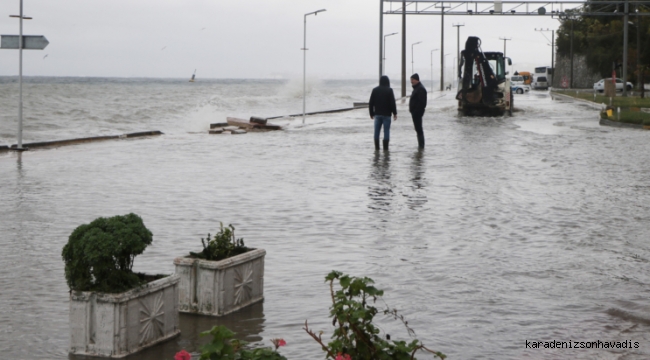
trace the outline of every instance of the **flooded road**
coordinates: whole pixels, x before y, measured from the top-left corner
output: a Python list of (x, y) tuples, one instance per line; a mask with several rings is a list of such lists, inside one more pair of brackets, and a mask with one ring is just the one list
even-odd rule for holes
[[(649, 237), (650, 203), (648, 131), (600, 127), (595, 110), (568, 100), (552, 100), (547, 92), (515, 96), (515, 117), (463, 118), (457, 115), (452, 94), (431, 101), (423, 120), (428, 148), (420, 153), (406, 105), (398, 105), (399, 117), (391, 129), (391, 151), (373, 151), (372, 124), (365, 110), (311, 117), (303, 127), (300, 119), (283, 121), (286, 131), (229, 136), (176, 130), (155, 138), (103, 142), (22, 153), (0, 153), (0, 269), (0, 350), (11, 359), (66, 359), (69, 342), (68, 295), (60, 253), (72, 229), (97, 217), (137, 212), (154, 235), (153, 244), (135, 260), (135, 270), (171, 274), (173, 258), (201, 248), (200, 238), (217, 230), (220, 221), (233, 224), (248, 246), (266, 248), (265, 302), (222, 319), (181, 315), (182, 336), (128, 359), (171, 359), (182, 347), (194, 352), (202, 341), (197, 334), (216, 324), (226, 324), (246, 340), (270, 346), (269, 338), (282, 337), (288, 342), (280, 351), (290, 359), (320, 359), (324, 353), (301, 328), (307, 318), (311, 328), (331, 333), (329, 289), (323, 279), (331, 269), (373, 278), (378, 288), (385, 290), (385, 303), (400, 310), (423, 343), (448, 355), (448, 359), (647, 359), (650, 355), (650, 246)], [(638, 341), (637, 349), (526, 349), (526, 341)], [(395, 340), (409, 337), (401, 324), (390, 319), (381, 319), (379, 326)]]

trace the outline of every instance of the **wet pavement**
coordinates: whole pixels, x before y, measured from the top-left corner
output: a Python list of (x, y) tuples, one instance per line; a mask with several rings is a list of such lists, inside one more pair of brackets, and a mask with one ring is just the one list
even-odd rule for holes
[[(306, 318), (314, 330), (333, 331), (328, 315), (329, 289), (323, 278), (333, 269), (374, 279), (387, 304), (400, 310), (423, 343), (448, 355), (450, 359), (647, 359), (650, 355), (650, 321), (648, 297), (650, 246), (647, 233), (650, 214), (648, 131), (599, 127), (597, 113), (591, 107), (565, 99), (553, 101), (546, 91), (515, 96), (515, 117), (458, 117), (452, 94), (431, 101), (423, 122), (428, 146), (421, 153), (404, 104), (393, 127), (390, 152), (373, 151), (372, 124), (365, 110), (311, 117), (303, 127), (301, 119), (287, 120), (286, 131), (232, 136), (212, 136), (205, 133), (170, 132), (163, 136), (86, 144), (22, 153), (0, 153), (0, 242), (0, 265), (4, 272), (0, 279), (0, 348), (10, 359), (68, 358), (68, 293), (60, 253), (72, 229), (95, 218), (136, 212), (154, 234), (154, 242), (135, 262), (135, 271), (173, 273), (173, 258), (201, 248), (200, 238), (217, 230), (219, 221), (233, 224), (248, 246), (266, 248), (265, 302), (222, 319), (181, 315), (181, 336), (128, 359), (170, 359), (181, 347), (194, 352), (202, 341), (197, 334), (216, 324), (226, 324), (247, 340), (270, 347), (270, 338), (283, 337), (288, 343), (280, 352), (291, 359), (316, 359), (325, 356), (302, 328)], [(524, 341), (637, 341), (639, 349), (527, 349)], [(401, 324), (383, 317), (378, 325), (394, 339), (409, 337)]]

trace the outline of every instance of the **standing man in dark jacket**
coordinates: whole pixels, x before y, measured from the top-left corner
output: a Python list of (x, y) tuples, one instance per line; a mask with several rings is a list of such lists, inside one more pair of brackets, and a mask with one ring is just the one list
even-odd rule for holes
[(393, 90), (390, 86), (389, 78), (383, 75), (380, 79), (380, 84), (372, 90), (371, 96), (369, 102), (369, 111), (371, 119), (374, 119), (374, 135), (375, 149), (379, 151), (379, 138), (382, 126), (383, 124), (384, 130), (383, 149), (388, 151), (390, 136), (391, 114), (393, 114), (396, 121), (397, 115), (396, 104)]
[(419, 76), (417, 73), (412, 75), (410, 79), (413, 89), (409, 103), (409, 112), (411, 113), (415, 130), (417, 133), (418, 147), (423, 149), (425, 145), (425, 141), (422, 124), (422, 120), (425, 110), (427, 102), (427, 92), (423, 85), (419, 82)]

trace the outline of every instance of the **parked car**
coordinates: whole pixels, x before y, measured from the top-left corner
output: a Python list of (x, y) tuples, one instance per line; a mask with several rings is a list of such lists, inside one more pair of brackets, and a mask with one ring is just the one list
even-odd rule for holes
[(517, 85), (512, 85), (511, 87), (511, 91), (514, 93), (519, 94), (523, 94), (529, 92), (531, 89), (529, 85), (519, 84)]
[[(594, 84), (593, 87), (594, 91), (603, 92), (604, 92), (605, 85), (605, 81), (610, 81), (613, 79), (611, 78), (605, 78), (607, 79), (602, 79)], [(616, 91), (622, 91), (623, 89), (623, 80), (619, 78), (616, 78)], [(627, 90), (629, 91), (633, 89), (633, 85), (631, 82), (627, 82), (626, 87), (627, 85)]]
[(549, 86), (548, 81), (546, 76), (535, 76), (532, 83), (532, 88), (535, 89), (542, 89), (547, 90)]
[(510, 77), (511, 83), (512, 86), (518, 85), (522, 85), (525, 84), (525, 81), (523, 76), (519, 75), (514, 75)]

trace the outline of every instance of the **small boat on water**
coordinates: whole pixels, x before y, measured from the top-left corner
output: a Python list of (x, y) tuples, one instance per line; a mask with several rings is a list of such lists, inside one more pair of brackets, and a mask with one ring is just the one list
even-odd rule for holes
[(195, 70), (189, 81), (189, 82), (193, 82), (195, 81), (195, 77), (196, 69)]

